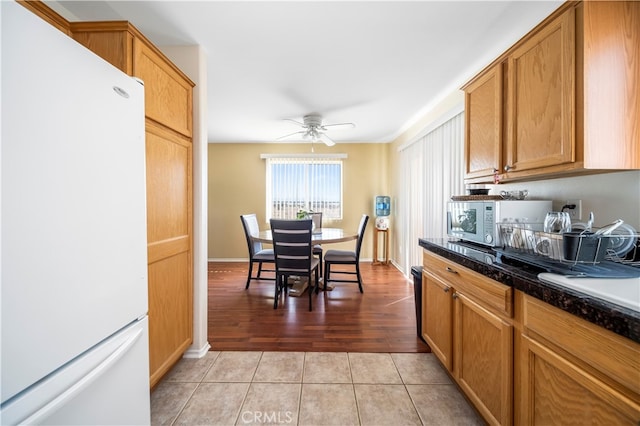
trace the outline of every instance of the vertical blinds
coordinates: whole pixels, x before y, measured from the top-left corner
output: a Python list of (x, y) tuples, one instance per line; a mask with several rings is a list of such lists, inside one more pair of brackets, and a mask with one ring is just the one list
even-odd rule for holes
[(267, 202), (267, 218), (276, 218), (289, 219), (294, 218), (299, 210), (322, 212), (323, 218), (332, 219), (340, 219), (342, 215), (342, 160), (338, 158), (314, 157), (273, 157), (267, 158), (266, 194)]
[(418, 244), (419, 238), (446, 238), (446, 202), (454, 195), (464, 193), (464, 113), (461, 112), (418, 140), (400, 151), (400, 181), (398, 210), (399, 248), (398, 259), (399, 265), (407, 275), (412, 265), (422, 265), (422, 250)]

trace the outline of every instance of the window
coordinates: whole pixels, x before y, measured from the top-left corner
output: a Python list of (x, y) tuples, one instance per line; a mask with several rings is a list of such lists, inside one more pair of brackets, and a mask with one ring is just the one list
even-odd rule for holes
[(343, 159), (346, 155), (322, 156), (282, 156), (276, 157), (263, 154), (261, 158), (266, 158), (266, 214), (267, 220), (274, 218), (292, 219), (296, 217), (296, 213), (300, 210), (323, 212), (323, 219), (342, 219), (342, 175)]

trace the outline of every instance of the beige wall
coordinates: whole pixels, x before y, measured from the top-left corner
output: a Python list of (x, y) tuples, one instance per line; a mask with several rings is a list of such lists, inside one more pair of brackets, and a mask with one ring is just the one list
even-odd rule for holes
[[(248, 255), (240, 218), (240, 214), (257, 213), (261, 230), (269, 228), (265, 215), (266, 205), (265, 192), (265, 160), (260, 159), (261, 153), (311, 153), (311, 145), (307, 143), (302, 144), (284, 144), (280, 143), (264, 144), (245, 143), (237, 144), (214, 143), (208, 145), (208, 191), (209, 195), (208, 208), (208, 259), (230, 260), (247, 259)], [(356, 230), (362, 214), (369, 214), (370, 220), (363, 244), (361, 256), (363, 260), (372, 258), (372, 231), (374, 219), (373, 205), (375, 195), (388, 195), (388, 144), (356, 143), (343, 143), (330, 148), (319, 144), (314, 146), (316, 153), (345, 153), (349, 157), (344, 160), (343, 179), (343, 220), (325, 221), (326, 226)], [(352, 249), (355, 243), (332, 244), (330, 248)]]

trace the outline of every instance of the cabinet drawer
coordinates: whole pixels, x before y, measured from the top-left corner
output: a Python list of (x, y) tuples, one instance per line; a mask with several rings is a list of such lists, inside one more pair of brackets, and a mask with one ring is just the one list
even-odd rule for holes
[(535, 333), (613, 379), (635, 393), (640, 395), (640, 345), (628, 339), (622, 337), (529, 296), (524, 296), (524, 325), (526, 330)]
[(447, 282), (457, 290), (466, 295), (473, 298), (476, 302), (497, 314), (510, 318), (513, 316), (513, 288), (499, 283), (476, 272), (427, 251), (423, 251), (423, 263), (429, 272)]

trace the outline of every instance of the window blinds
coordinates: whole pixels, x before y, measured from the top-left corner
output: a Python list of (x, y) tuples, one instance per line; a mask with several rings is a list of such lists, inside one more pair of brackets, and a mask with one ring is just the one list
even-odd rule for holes
[(332, 219), (342, 219), (342, 159), (334, 157), (314, 157), (268, 157), (266, 170), (266, 205), (267, 218), (278, 218), (289, 219), (294, 218), (299, 210), (322, 212), (323, 218)]
[(398, 211), (399, 246), (398, 259), (399, 266), (407, 275), (412, 265), (422, 265), (422, 250), (418, 244), (419, 238), (446, 238), (446, 204), (451, 196), (464, 193), (464, 111), (437, 127), (414, 143), (400, 149), (400, 179)]

